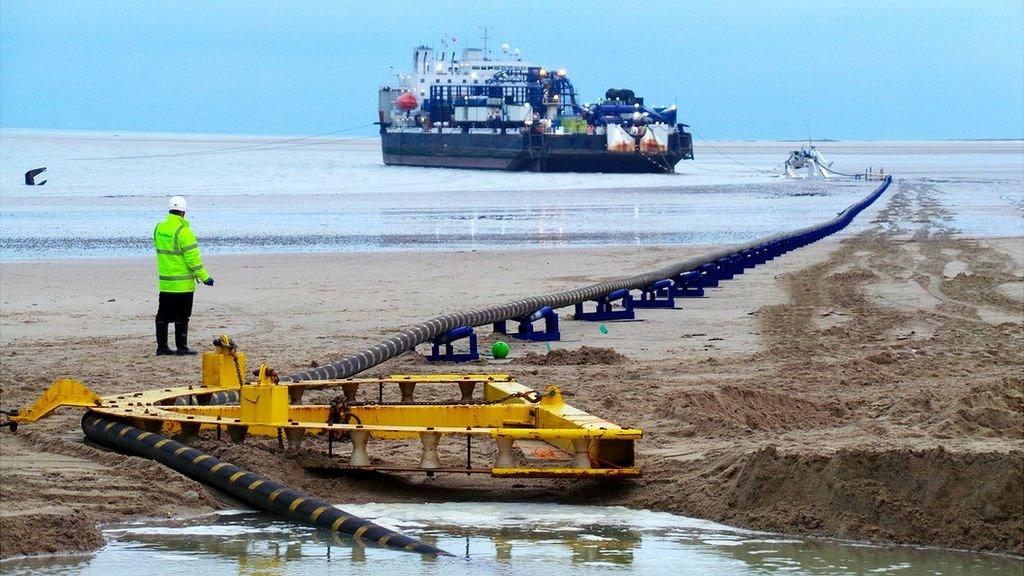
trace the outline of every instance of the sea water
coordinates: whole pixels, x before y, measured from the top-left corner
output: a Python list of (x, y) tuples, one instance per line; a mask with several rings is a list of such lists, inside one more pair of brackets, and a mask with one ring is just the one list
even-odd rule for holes
[(797, 574), (899, 574), (903, 575), (1020, 574), (1024, 564), (1020, 558), (910, 547), (883, 547), (859, 543), (795, 538), (734, 528), (715, 523), (658, 512), (614, 507), (514, 503), (346, 504), (345, 510), (440, 547), (454, 556), (437, 558), (357, 544), (351, 538), (332, 535), (255, 512), (231, 511), (208, 517), (136, 524), (105, 529), (108, 545), (92, 555), (11, 560), (0, 564), (5, 576), (67, 574), (97, 575), (135, 573), (157, 576), (192, 572), (205, 575), (361, 574), (394, 576), (523, 574), (530, 575)]
[[(299, 252), (443, 249), (447, 250), (624, 245), (737, 243), (826, 220), (871, 191), (877, 182), (789, 180), (777, 177), (787, 146), (698, 146), (698, 160), (680, 162), (676, 174), (546, 174), (383, 166), (377, 138), (325, 139), (7, 131), (0, 135), (0, 260), (13, 260), (150, 255), (153, 224), (165, 214), (167, 197), (180, 193), (190, 200), (188, 215), (206, 253)], [(934, 165), (933, 176), (988, 175), (982, 184), (961, 186), (961, 204), (986, 206), (984, 217), (959, 223), (989, 236), (1019, 234), (1022, 206), (1018, 158), (1011, 146), (1009, 153), (963, 155), (928, 148), (923, 156), (906, 152), (886, 159), (909, 172)], [(873, 158), (861, 151), (847, 156), (833, 155), (837, 167), (854, 173)], [(45, 186), (24, 186), (24, 171), (46, 165)], [(870, 212), (856, 221), (850, 232), (870, 225)]]

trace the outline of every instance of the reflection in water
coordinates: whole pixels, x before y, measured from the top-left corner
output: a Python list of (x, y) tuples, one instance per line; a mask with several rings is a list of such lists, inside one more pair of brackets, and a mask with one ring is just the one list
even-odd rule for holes
[(889, 548), (823, 541), (808, 541), (740, 530), (695, 519), (623, 508), (529, 504), (455, 503), (451, 504), (345, 505), (349, 510), (457, 554), (459, 558), (432, 558), (371, 547), (345, 536), (291, 524), (260, 513), (234, 512), (208, 517), (107, 529), (108, 546), (92, 557), (28, 559), (3, 562), (0, 569), (5, 575), (40, 574), (116, 574), (120, 573), (273, 576), (288, 574), (360, 573), (399, 576), (422, 574), (662, 574), (669, 570), (677, 574), (858, 574), (867, 572), (911, 574), (1019, 574), (1024, 564), (1018, 559), (903, 547)]
[[(466, 250), (583, 246), (736, 243), (823, 220), (873, 189), (870, 183), (773, 182), (755, 185), (721, 186), (678, 186), (634, 190), (608, 189), (519, 191), (510, 199), (504, 191), (479, 191), (443, 195), (415, 194), (381, 195), (378, 191), (340, 195), (299, 195), (282, 197), (275, 191), (254, 195), (240, 208), (236, 197), (206, 198), (193, 223), (202, 233), (204, 251), (212, 253), (279, 252), (335, 252), (392, 250)], [(132, 256), (150, 253), (152, 241), (147, 237), (154, 199), (143, 197), (116, 198), (107, 203), (96, 198), (20, 196), (4, 198), (4, 228), (0, 233), (0, 259)]]
[[(521, 173), (383, 166), (377, 140), (318, 140), (288, 149), (253, 147), (231, 156), (231, 170), (224, 170), (224, 156), (206, 153), (253, 140), (167, 135), (62, 134), (4, 130), (0, 148), (0, 260), (149, 255), (153, 209), (185, 188), (194, 207), (193, 222), (207, 252), (300, 252), (439, 249), (446, 250), (636, 244), (731, 244), (821, 221), (873, 189), (874, 183), (842, 181), (794, 181), (766, 175), (788, 151), (788, 144), (732, 144), (729, 159), (711, 152), (677, 166), (686, 175), (628, 174)], [(937, 198), (958, 215), (951, 224), (966, 234), (1016, 237), (1020, 229), (1022, 156), (1017, 143), (930, 144), (915, 147), (871, 147), (869, 154), (849, 147), (836, 151), (838, 163), (850, 171), (869, 165), (885, 154), (887, 167), (902, 178), (926, 178), (937, 187)], [(22, 173), (43, 157), (52, 176), (45, 187), (24, 187)], [(847, 233), (871, 226), (870, 213), (857, 219)], [(169, 149), (182, 156), (165, 157)]]

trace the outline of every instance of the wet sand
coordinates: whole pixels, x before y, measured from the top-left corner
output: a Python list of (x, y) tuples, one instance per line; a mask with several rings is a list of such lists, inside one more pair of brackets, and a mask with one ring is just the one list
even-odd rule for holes
[[(645, 429), (638, 451), (644, 478), (618, 483), (413, 476), (368, 481), (307, 472), (302, 465), (323, 462), (324, 447), (311, 443), (300, 457), (280, 455), (276, 442), (252, 440), (240, 445), (200, 440), (211, 453), (338, 503), (377, 501), (523, 500), (625, 505), (661, 510), (769, 531), (1024, 554), (1024, 335), (1024, 241), (1020, 238), (968, 238), (947, 227), (951, 216), (935, 183), (897, 181), (885, 195), (869, 231), (830, 238), (747, 272), (698, 300), (683, 300), (679, 311), (640, 311), (641, 322), (608, 323), (606, 335), (593, 324), (564, 320), (557, 354), (547, 357), (544, 345), (514, 342), (511, 361), (437, 367), (410, 353), (367, 372), (507, 371), (535, 389), (555, 383), (571, 394), (570, 403), (623, 425)], [(198, 292), (192, 326), (193, 343), (205, 349), (216, 334), (231, 333), (254, 362), (265, 361), (283, 374), (357, 350), (410, 323), (449, 311), (471, 308), (647, 270), (709, 249), (705, 247), (621, 247), (609, 249), (242, 256), (212, 256), (206, 262), (218, 285)], [(156, 295), (149, 258), (3, 264), (0, 276), (0, 403), (5, 408), (24, 406), (58, 377), (79, 378), (100, 394), (198, 382), (199, 358), (154, 358), (151, 330)], [(0, 437), (0, 555), (95, 549), (103, 539), (92, 526), (140, 517), (199, 513), (234, 504), (192, 481), (146, 460), (127, 458), (84, 444), (75, 409)], [(374, 458), (417, 458), (414, 444), (390, 453), (370, 445)], [(571, 353), (582, 346), (611, 349), (623, 355)], [(458, 458), (462, 447), (442, 443), (442, 458)]]

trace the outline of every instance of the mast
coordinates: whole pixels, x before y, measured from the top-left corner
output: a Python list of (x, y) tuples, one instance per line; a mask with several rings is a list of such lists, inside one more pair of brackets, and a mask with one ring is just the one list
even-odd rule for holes
[(489, 32), (494, 26), (481, 26), (480, 29), (483, 30), (483, 34), (482, 38), (483, 42), (483, 46), (484, 60), (489, 60), (489, 50), (488, 46), (489, 36)]

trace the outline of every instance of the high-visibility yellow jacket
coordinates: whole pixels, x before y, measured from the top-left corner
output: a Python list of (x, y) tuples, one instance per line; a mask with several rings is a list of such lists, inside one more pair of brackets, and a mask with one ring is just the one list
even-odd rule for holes
[(195, 280), (205, 281), (210, 277), (204, 268), (196, 239), (186, 219), (175, 214), (168, 214), (166, 220), (158, 223), (154, 231), (154, 243), (156, 251), (159, 280), (159, 291), (164, 292), (193, 292), (195, 288)]

